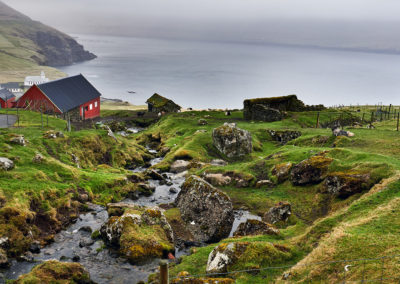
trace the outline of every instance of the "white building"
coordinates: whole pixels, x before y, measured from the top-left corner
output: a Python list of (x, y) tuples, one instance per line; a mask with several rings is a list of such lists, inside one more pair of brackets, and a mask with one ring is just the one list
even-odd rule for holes
[(26, 77), (24, 82), (24, 86), (31, 86), (40, 84), (49, 82), (49, 81), (48, 77), (47, 79), (44, 72), (42, 71), (40, 76), (28, 76)]

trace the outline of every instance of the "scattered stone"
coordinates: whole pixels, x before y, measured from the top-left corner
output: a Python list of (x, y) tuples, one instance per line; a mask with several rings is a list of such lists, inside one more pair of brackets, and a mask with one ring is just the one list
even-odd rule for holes
[(252, 152), (252, 138), (250, 133), (246, 130), (241, 129), (237, 127), (235, 123), (224, 123), (224, 125), (214, 129), (212, 135), (213, 143), (216, 148), (222, 153), (231, 158), (236, 157), (240, 157), (248, 154)]
[(78, 168), (80, 168), (79, 159), (76, 155), (72, 153), (71, 155), (72, 161), (77, 167)]
[(92, 233), (92, 228), (89, 226), (84, 226), (80, 227), (78, 231), (84, 231), (82, 232)]
[(267, 130), (267, 131), (270, 135), (272, 139), (278, 142), (280, 142), (281, 145), (283, 145), (287, 143), (292, 140), (296, 139), (302, 135), (303, 134), (299, 131), (293, 131), (287, 130), (283, 131), (271, 130)]
[(199, 177), (192, 175), (184, 183), (180, 192), (177, 197), (175, 202), (180, 210), (182, 218), (187, 224), (187, 228), (194, 237), (196, 242), (217, 242), (229, 235), (234, 219), (233, 207), (230, 199), (227, 195)]
[(204, 179), (208, 182), (214, 186), (225, 186), (230, 184), (232, 180), (231, 177), (227, 176), (222, 175), (224, 174), (218, 173), (205, 173), (204, 175)]
[(9, 159), (4, 157), (0, 157), (0, 168), (1, 170), (5, 170), (6, 171), (11, 170), (15, 167), (14, 162)]
[(256, 188), (260, 188), (265, 186), (269, 187), (273, 187), (274, 185), (274, 183), (269, 180), (261, 180), (256, 183)]
[(349, 131), (346, 131), (339, 128), (334, 128), (336, 129), (332, 129), (332, 133), (333, 135), (338, 137), (339, 136), (353, 137), (354, 135), (355, 134)]
[(90, 238), (85, 238), (81, 240), (80, 239), (79, 246), (79, 247), (83, 248), (84, 247), (88, 247), (94, 244), (95, 242), (96, 241)]
[(208, 120), (203, 119), (199, 119), (198, 121), (198, 125), (202, 125), (203, 126), (208, 124), (207, 121)]
[(46, 255), (51, 255), (55, 254), (55, 250), (53, 249), (49, 249), (51, 248), (47, 249), (46, 249), (44, 253)]
[(190, 162), (189, 161), (181, 160), (176, 160), (175, 163), (174, 161), (170, 167), (170, 171), (173, 173), (179, 173), (183, 172), (187, 170), (190, 164)]
[(325, 177), (329, 166), (333, 160), (324, 156), (324, 154), (319, 154), (301, 162), (293, 167), (291, 173), (291, 180), (294, 185), (300, 185), (317, 184), (321, 182)]
[(159, 152), (161, 156), (165, 156), (166, 154), (170, 152), (170, 147), (166, 146), (165, 146), (161, 147), (161, 148)]
[(35, 155), (32, 160), (33, 163), (41, 163), (44, 159), (44, 157), (39, 153), (35, 154)]
[(65, 138), (65, 136), (63, 132), (59, 131), (57, 131), (56, 134), (57, 137), (61, 138)]
[(285, 222), (287, 221), (291, 214), (291, 204), (287, 202), (280, 202), (273, 207), (269, 209), (269, 211), (265, 213), (263, 217), (263, 221), (270, 224), (274, 224), (282, 221)]
[(331, 194), (337, 196), (341, 198), (345, 198), (357, 193), (361, 192), (365, 190), (369, 190), (372, 186), (370, 179), (370, 174), (366, 173), (350, 172), (340, 172), (332, 173), (328, 175), (324, 182), (323, 192)]
[(210, 164), (214, 166), (226, 166), (228, 163), (225, 161), (221, 159), (215, 159), (211, 161)]
[(177, 189), (176, 189), (173, 187), (172, 186), (169, 190), (170, 193), (172, 194), (176, 194), (177, 193)]
[(165, 178), (160, 174), (154, 170), (152, 169), (147, 169), (145, 173), (147, 177), (151, 178), (149, 179), (157, 180), (162, 181), (160, 180), (165, 180)]
[(40, 243), (37, 241), (33, 241), (35, 242), (32, 242), (29, 248), (29, 251), (36, 254), (40, 253), (41, 249)]
[(251, 220), (251, 219), (240, 224), (237, 229), (233, 234), (235, 237), (253, 235), (278, 235), (280, 231), (271, 225), (265, 222), (257, 220)]
[(34, 258), (33, 254), (29, 251), (26, 252), (22, 255), (18, 257), (18, 259), (19, 261), (34, 262)]
[(7, 237), (1, 237), (0, 240), (0, 248), (6, 248), (9, 244), (9, 238)]
[(0, 249), (0, 268), (4, 268), (8, 267), (10, 263), (9, 263), (6, 252), (2, 249)]
[(22, 146), (26, 146), (26, 141), (23, 135), (19, 135), (19, 136), (12, 137), (10, 140), (10, 143)]
[(275, 165), (272, 171), (272, 174), (276, 176), (279, 184), (280, 183), (281, 183), (287, 179), (288, 179), (289, 175), (293, 165), (289, 162), (287, 163), (279, 164)]
[(75, 262), (79, 262), (80, 260), (80, 256), (79, 255), (75, 255), (72, 257), (72, 261)]
[(221, 273), (227, 273), (230, 265), (234, 264), (247, 248), (249, 244), (248, 242), (237, 242), (235, 243), (222, 244), (214, 248), (212, 252), (209, 255), (206, 268), (206, 274)]

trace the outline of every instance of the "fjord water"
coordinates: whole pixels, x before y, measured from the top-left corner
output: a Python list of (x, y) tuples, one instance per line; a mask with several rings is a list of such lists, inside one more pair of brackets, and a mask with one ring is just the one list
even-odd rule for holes
[(122, 99), (137, 105), (143, 105), (147, 98), (156, 92), (174, 100), (183, 107), (204, 108), (242, 108), (244, 98), (249, 98), (295, 94), (307, 104), (375, 104), (381, 102), (385, 104), (400, 104), (400, 55), (323, 49), (254, 44), (191, 41), (167, 39), (158, 39), (85, 35), (75, 35), (78, 41), (99, 57), (94, 60), (60, 68), (69, 75), (83, 74), (97, 87), (104, 97)]

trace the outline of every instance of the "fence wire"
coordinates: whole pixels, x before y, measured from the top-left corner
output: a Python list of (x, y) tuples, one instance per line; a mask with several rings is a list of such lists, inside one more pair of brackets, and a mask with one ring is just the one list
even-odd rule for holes
[[(249, 274), (259, 274), (264, 271), (269, 271), (272, 273), (262, 276), (266, 283), (290, 283), (294, 282), (303, 283), (400, 283), (400, 254), (385, 256), (374, 258), (346, 259), (331, 261), (289, 265), (264, 267), (255, 269), (247, 269), (232, 271), (228, 271), (224, 273), (214, 273), (196, 274), (177, 277), (170, 277), (170, 280), (174, 280), (174, 283), (179, 283), (180, 280), (200, 278), (209, 278), (228, 277), (234, 274), (248, 273)], [(306, 271), (302, 273), (303, 278), (299, 280), (295, 279), (291, 279), (291, 268), (306, 268)], [(315, 270), (324, 272), (319, 274), (314, 272)]]

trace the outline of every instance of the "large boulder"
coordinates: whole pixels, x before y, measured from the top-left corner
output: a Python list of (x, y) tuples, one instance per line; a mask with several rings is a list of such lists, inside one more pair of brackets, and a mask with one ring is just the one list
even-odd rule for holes
[(262, 221), (249, 219), (245, 222), (241, 223), (236, 230), (233, 235), (236, 237), (240, 236), (257, 235), (277, 235), (279, 234), (279, 230), (267, 223)]
[(4, 170), (6, 171), (11, 170), (13, 169), (15, 165), (14, 166), (14, 162), (7, 158), (1, 157), (0, 158), (0, 170)]
[(291, 204), (287, 202), (279, 202), (279, 203), (274, 206), (274, 207), (270, 208), (268, 212), (265, 213), (262, 220), (270, 224), (275, 224), (279, 222), (286, 222), (290, 216), (291, 214)]
[(18, 284), (29, 283), (77, 283), (86, 284), (93, 283), (90, 279), (90, 275), (82, 265), (78, 263), (73, 263), (61, 262), (54, 260), (50, 260), (42, 263), (33, 268), (31, 272), (20, 276), (14, 283)]
[(281, 131), (275, 130), (267, 130), (270, 135), (272, 139), (278, 142), (283, 145), (287, 143), (292, 140), (296, 139), (302, 135), (303, 134), (299, 131), (285, 130)]
[(182, 218), (187, 225), (187, 228), (195, 238), (195, 241), (200, 242), (216, 242), (228, 236), (232, 227), (234, 219), (234, 215), (232, 203), (230, 199), (227, 195), (199, 177), (192, 175), (185, 181), (179, 194), (175, 201), (177, 206), (180, 210)]
[(119, 249), (119, 253), (133, 263), (141, 262), (151, 258), (157, 258), (166, 257), (170, 252), (174, 253), (174, 239), (172, 229), (160, 208), (156, 207), (147, 207), (132, 206), (126, 208), (124, 213), (121, 217), (115, 216), (111, 217), (100, 229), (101, 235), (108, 245), (113, 246)]
[(183, 172), (187, 170), (190, 164), (190, 162), (189, 161), (181, 160), (177, 160), (173, 162), (170, 167), (170, 171), (173, 173), (179, 173)]
[(328, 193), (341, 198), (345, 198), (354, 194), (361, 192), (365, 190), (369, 190), (372, 186), (370, 179), (370, 174), (366, 173), (353, 172), (349, 171), (350, 172), (337, 172), (329, 174), (326, 178), (323, 185), (323, 192)]
[(302, 185), (317, 184), (321, 182), (325, 178), (329, 166), (333, 160), (333, 159), (326, 157), (322, 154), (319, 154), (303, 161), (293, 167), (291, 171), (291, 180), (294, 185)]
[(214, 129), (212, 133), (213, 143), (218, 150), (225, 155), (230, 158), (234, 157), (238, 157), (246, 155), (252, 152), (252, 138), (250, 132), (244, 130), (237, 127), (235, 123), (224, 123), (224, 125)]

